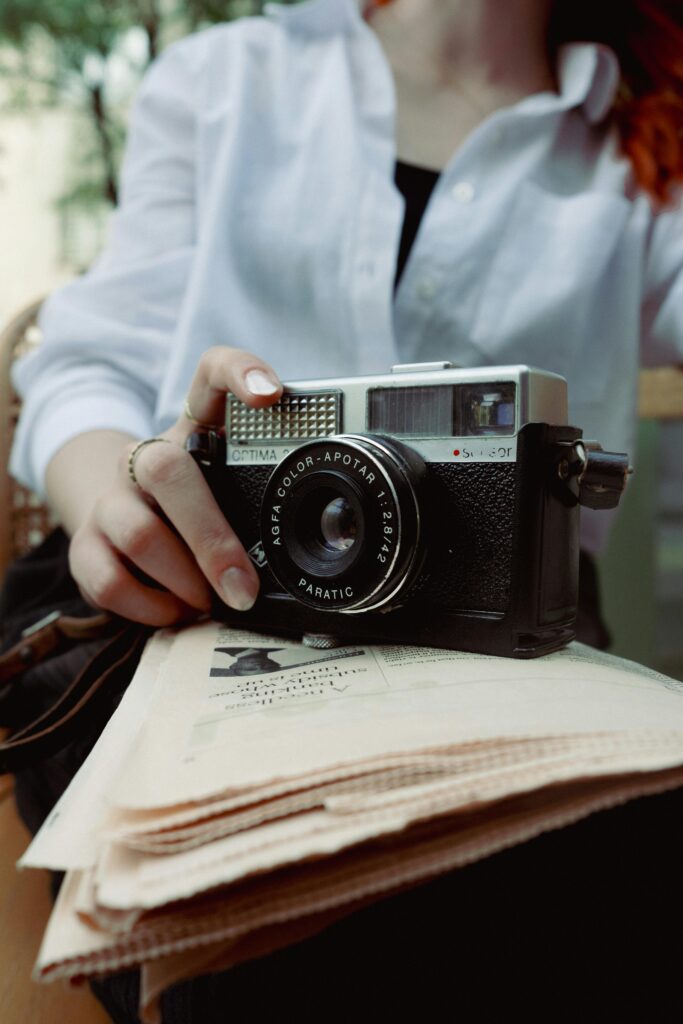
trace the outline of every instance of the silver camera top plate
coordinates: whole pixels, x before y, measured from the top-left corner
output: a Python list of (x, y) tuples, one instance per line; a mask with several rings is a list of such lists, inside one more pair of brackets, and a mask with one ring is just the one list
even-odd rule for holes
[(435, 363), (400, 365), (388, 374), (288, 382), (281, 400), (274, 405), (254, 411), (230, 394), (226, 406), (227, 465), (274, 465), (305, 441), (340, 434), (385, 433), (405, 439), (427, 462), (508, 462), (516, 460), (516, 434), (524, 424), (539, 421), (561, 426), (567, 422), (567, 382), (558, 375), (523, 365), (459, 368)]

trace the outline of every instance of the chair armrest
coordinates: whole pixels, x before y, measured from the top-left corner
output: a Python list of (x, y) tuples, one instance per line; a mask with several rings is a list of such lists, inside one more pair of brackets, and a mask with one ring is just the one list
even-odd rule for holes
[(670, 420), (683, 419), (683, 367), (660, 367), (641, 370), (639, 376), (638, 413), (640, 419)]

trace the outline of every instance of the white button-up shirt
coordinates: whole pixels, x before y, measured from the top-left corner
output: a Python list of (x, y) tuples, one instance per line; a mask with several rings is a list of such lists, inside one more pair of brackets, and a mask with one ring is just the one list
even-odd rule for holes
[[(568, 379), (571, 421), (611, 449), (632, 451), (638, 362), (681, 362), (683, 342), (683, 217), (675, 211), (654, 216), (648, 199), (634, 187), (630, 165), (620, 153), (615, 129), (605, 121), (619, 79), (616, 58), (604, 47), (580, 43), (563, 47), (559, 60), (560, 93), (538, 93), (487, 117), (454, 153), (431, 197), (395, 297), (393, 286), (404, 204), (395, 184), (395, 90), (390, 68), (376, 36), (359, 14), (356, 0), (310, 0), (294, 7), (269, 5), (264, 15), (212, 28), (171, 46), (149, 71), (135, 104), (122, 180), (122, 198), (105, 251), (91, 271), (52, 296), (42, 312), (43, 346), (16, 366), (15, 382), (25, 401), (11, 462), (13, 474), (41, 492), (46, 463), (65, 442), (80, 432), (112, 427), (144, 438), (165, 428), (177, 417), (201, 352), (214, 344), (236, 345), (264, 356), (285, 379), (387, 371), (393, 363), (447, 359), (464, 366), (524, 362), (561, 373)], [(584, 544), (596, 551), (609, 517), (584, 515)]]

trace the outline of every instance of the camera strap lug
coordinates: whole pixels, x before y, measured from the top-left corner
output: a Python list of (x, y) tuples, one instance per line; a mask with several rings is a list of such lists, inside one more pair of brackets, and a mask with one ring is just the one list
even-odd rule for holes
[(623, 453), (605, 452), (598, 442), (578, 440), (574, 442), (557, 442), (560, 454), (556, 464), (557, 477), (568, 489), (578, 503), (588, 508), (602, 510), (617, 507), (625, 488), (628, 477), (633, 471), (629, 464), (628, 456)]

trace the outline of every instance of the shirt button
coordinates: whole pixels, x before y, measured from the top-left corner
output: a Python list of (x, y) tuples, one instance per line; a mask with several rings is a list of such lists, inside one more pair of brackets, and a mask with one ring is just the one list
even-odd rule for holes
[(451, 191), (453, 198), (458, 202), (462, 204), (466, 204), (472, 201), (475, 195), (475, 189), (471, 182), (462, 181), (455, 184)]
[(424, 277), (417, 283), (416, 290), (419, 298), (428, 301), (434, 298), (437, 289), (435, 281), (429, 277)]

